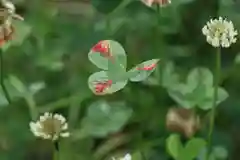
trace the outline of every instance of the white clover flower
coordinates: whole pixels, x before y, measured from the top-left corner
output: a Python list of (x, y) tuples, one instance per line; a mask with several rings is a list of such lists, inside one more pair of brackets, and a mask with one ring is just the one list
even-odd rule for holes
[(171, 4), (171, 0), (141, 0), (143, 3), (149, 7), (152, 7), (153, 4), (158, 4), (162, 7), (166, 6), (170, 4)]
[[(123, 157), (118, 159), (119, 160), (132, 160), (132, 158), (130, 154), (127, 154)], [(117, 160), (116, 158), (112, 158), (112, 160)]]
[(119, 160), (131, 160), (132, 159), (130, 154), (127, 154), (122, 158)]
[(40, 116), (39, 120), (36, 122), (30, 122), (30, 128), (33, 133), (36, 137), (39, 137), (45, 139), (49, 139), (54, 141), (59, 139), (59, 137), (69, 137), (70, 135), (71, 134), (67, 131), (68, 129), (68, 125), (65, 118), (62, 115), (58, 114), (54, 114), (46, 112), (44, 115)]
[(1, 0), (2, 5), (7, 9), (8, 9), (9, 13), (14, 14), (16, 9), (13, 3), (7, 0)]
[(222, 47), (226, 48), (230, 47), (231, 44), (236, 43), (237, 38), (235, 37), (239, 34), (238, 33), (234, 28), (232, 21), (227, 21), (227, 20), (222, 18), (222, 17), (217, 18), (219, 19), (212, 19), (202, 28), (202, 32), (206, 37), (207, 42), (213, 46), (214, 47)]

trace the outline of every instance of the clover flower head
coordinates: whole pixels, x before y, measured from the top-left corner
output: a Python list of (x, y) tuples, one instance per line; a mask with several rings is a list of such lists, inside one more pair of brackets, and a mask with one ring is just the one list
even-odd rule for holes
[[(130, 154), (127, 154), (123, 157), (118, 159), (119, 160), (132, 160), (132, 158)], [(112, 160), (117, 160), (116, 158), (112, 158)]]
[(16, 9), (13, 3), (7, 0), (1, 0), (0, 3), (0, 37), (0, 46), (2, 46), (6, 42), (12, 39), (12, 36), (14, 32), (14, 28), (12, 24), (12, 20), (14, 19), (21, 20), (21, 21), (25, 19), (21, 16), (15, 13)]
[(7, 9), (9, 13), (14, 14), (16, 9), (13, 3), (7, 0), (1, 0), (2, 5)]
[(141, 0), (143, 3), (149, 7), (152, 7), (153, 4), (158, 4), (162, 7), (166, 6), (171, 3), (171, 0)]
[(44, 138), (42, 139), (47, 139), (55, 141), (59, 139), (61, 137), (69, 137), (70, 135), (71, 134), (67, 131), (68, 129), (68, 125), (65, 118), (62, 115), (58, 114), (54, 114), (46, 112), (44, 115), (40, 116), (39, 120), (35, 122), (30, 122), (30, 128), (33, 134), (37, 137)]
[(227, 21), (227, 20), (222, 18), (222, 17), (217, 18), (219, 19), (212, 19), (202, 28), (202, 32), (206, 37), (206, 41), (214, 47), (221, 47), (226, 48), (230, 47), (231, 44), (236, 43), (237, 38), (235, 37), (239, 34), (238, 33), (234, 28), (232, 21)]

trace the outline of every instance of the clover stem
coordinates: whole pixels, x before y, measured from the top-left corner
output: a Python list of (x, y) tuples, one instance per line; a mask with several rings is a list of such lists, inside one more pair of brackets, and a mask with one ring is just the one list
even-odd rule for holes
[(4, 94), (6, 99), (7, 99), (8, 103), (10, 104), (11, 103), (11, 99), (6, 87), (4, 83), (4, 69), (3, 56), (3, 52), (0, 48), (0, 83)]
[[(156, 19), (157, 17), (157, 27), (156, 32), (157, 38), (156, 49), (158, 53), (156, 54), (160, 54), (159, 44), (161, 43), (161, 39), (160, 28), (161, 21), (160, 17), (161, 13), (161, 9), (159, 8), (161, 8), (160, 4), (157, 4)], [(156, 68), (158, 73), (159, 70), (159, 75), (157, 74), (158, 76), (160, 85), (164, 84), (163, 83), (163, 72), (164, 58), (162, 52), (161, 55), (161, 62), (162, 64), (160, 68), (159, 69), (158, 71), (158, 67)]]
[(53, 142), (54, 146), (54, 151), (53, 160), (60, 160), (59, 155), (59, 144), (56, 140), (56, 142)]
[(107, 37), (108, 39), (111, 35), (111, 17), (109, 14), (106, 18), (106, 35), (109, 37)]
[[(221, 68), (221, 48), (219, 48), (221, 47), (217, 48), (217, 51), (215, 61), (215, 65), (214, 82), (214, 87), (213, 100), (213, 104), (212, 108), (210, 112), (210, 121), (209, 125), (208, 142), (208, 154), (209, 154), (211, 150), (212, 140), (213, 133), (214, 129), (215, 121), (215, 114), (217, 105), (218, 93), (218, 85), (220, 76)], [(209, 157), (208, 158), (209, 160)]]

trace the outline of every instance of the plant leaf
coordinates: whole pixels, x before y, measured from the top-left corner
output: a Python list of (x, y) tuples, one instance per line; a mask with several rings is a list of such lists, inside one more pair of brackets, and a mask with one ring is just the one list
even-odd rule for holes
[(213, 85), (213, 76), (210, 70), (206, 68), (204, 68), (198, 67), (200, 68), (195, 68), (189, 72), (191, 73), (188, 74), (187, 81), (187, 85), (189, 85), (189, 87), (193, 88), (193, 89), (197, 87), (198, 85), (202, 85), (208, 87), (212, 87)]
[(32, 94), (33, 96), (35, 94), (42, 89), (45, 88), (45, 83), (43, 82), (37, 82), (32, 84), (28, 87), (29, 89), (29, 90)]
[(162, 77), (163, 75), (163, 83), (162, 85), (167, 88), (170, 87), (171, 87), (179, 82), (179, 75), (175, 73), (174, 72), (174, 63), (172, 62), (168, 62), (164, 67), (163, 73)]
[(168, 153), (175, 159), (177, 159), (183, 148), (183, 146), (181, 142), (180, 137), (178, 134), (171, 134), (166, 140), (166, 145)]
[(193, 139), (189, 140), (184, 148), (178, 158), (178, 160), (192, 160), (197, 157), (198, 157), (199, 153), (205, 148), (206, 144), (207, 144), (205, 140), (201, 138), (191, 138)]
[(91, 62), (99, 68), (105, 70), (111, 69), (111, 67), (119, 67), (123, 69), (126, 69), (127, 63), (127, 59), (125, 51), (121, 44), (115, 41), (111, 40), (103, 40), (94, 45), (88, 54), (88, 57)]
[[(214, 88), (212, 87), (213, 88), (208, 88), (204, 98), (203, 98), (201, 102), (200, 101), (198, 105), (200, 109), (206, 110), (211, 109), (213, 106), (213, 96)], [(218, 94), (217, 105), (218, 105), (222, 102), (227, 99), (229, 95), (228, 95), (227, 91), (223, 88), (222, 87), (218, 87)]]
[[(109, 79), (106, 71), (99, 71), (101, 72), (96, 72), (91, 75), (88, 80), (88, 84), (90, 89), (91, 89), (94, 94), (98, 95), (102, 95), (111, 94), (116, 92), (124, 88), (126, 85), (128, 81), (127, 80), (119, 81), (113, 81), (110, 79)], [(97, 88), (102, 86), (103, 88), (101, 92), (97, 91), (98, 90)]]
[(112, 1), (98, 0), (91, 0), (91, 3), (99, 12), (106, 13), (106, 14), (112, 12), (123, 0)]
[(196, 104), (196, 103), (190, 96), (192, 93), (192, 89), (187, 86), (188, 85), (182, 84), (176, 84), (178, 85), (174, 85), (170, 88), (168, 88), (168, 92), (169, 96), (175, 100), (180, 106), (188, 109), (193, 108)]
[(238, 64), (240, 63), (240, 53), (238, 53), (235, 58), (235, 63)]
[(83, 130), (90, 135), (96, 137), (104, 137), (111, 133), (114, 133), (120, 130), (128, 120), (130, 117), (132, 113), (132, 109), (126, 106), (125, 103), (121, 102), (106, 103), (105, 101), (98, 101), (96, 102), (95, 102), (89, 106), (87, 111), (87, 115), (83, 120), (82, 122)]
[(143, 81), (144, 80), (149, 77), (149, 76), (156, 68), (157, 64), (159, 61), (159, 59), (151, 59), (153, 60), (149, 60), (139, 64), (130, 70), (128, 72), (128, 76), (130, 80), (130, 81), (135, 82)]
[(27, 89), (23, 82), (17, 77), (12, 75), (11, 74), (8, 78), (10, 84), (15, 88), (18, 93), (19, 91), (20, 96), (22, 94), (25, 94), (27, 91)]
[(225, 88), (220, 87), (218, 89), (218, 95), (217, 104), (219, 104), (228, 98), (229, 96), (228, 92), (224, 89)]
[(0, 106), (4, 106), (9, 104), (3, 92), (2, 87), (0, 90)]
[(221, 159), (227, 159), (228, 155), (228, 153), (227, 149), (222, 146), (215, 146), (213, 150), (213, 154), (214, 154), (216, 158)]

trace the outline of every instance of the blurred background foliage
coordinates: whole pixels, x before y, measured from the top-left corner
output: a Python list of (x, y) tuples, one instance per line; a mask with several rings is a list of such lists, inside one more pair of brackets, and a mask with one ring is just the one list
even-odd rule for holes
[[(166, 113), (169, 108), (178, 104), (171, 99), (165, 88), (160, 85), (159, 69), (163, 66), (159, 62), (159, 68), (143, 83), (130, 83), (122, 90), (112, 95), (104, 96), (96, 96), (92, 94), (87, 85), (87, 80), (90, 74), (96, 71), (96, 67), (91, 64), (87, 58), (87, 54), (92, 46), (101, 40), (112, 39), (121, 43), (127, 52), (129, 69), (135, 65), (149, 59), (160, 58), (168, 59), (163, 63), (170, 63), (163, 70), (166, 75), (174, 72), (183, 80), (191, 69), (197, 67), (206, 67), (212, 70), (214, 63), (214, 49), (206, 43), (205, 38), (200, 31), (203, 26), (210, 18), (222, 16), (232, 20), (237, 30), (240, 30), (240, 0), (172, 0), (172, 4), (165, 8), (161, 8), (160, 21), (160, 34), (157, 34), (157, 16), (154, 8), (149, 8), (137, 0), (129, 0), (129, 4), (125, 5), (121, 0), (55, 0), (51, 1), (43, 0), (13, 0), (17, 8), (17, 12), (25, 17), (25, 23), (15, 23), (16, 32), (13, 45), (4, 47), (4, 72), (5, 82), (12, 98), (12, 104), (8, 104), (2, 93), (0, 97), (0, 160), (45, 160), (52, 159), (52, 148), (51, 143), (35, 139), (29, 129), (29, 122), (40, 114), (47, 111), (62, 113), (69, 121), (72, 137), (61, 142), (61, 159), (80, 160), (103, 159), (116, 155), (120, 155), (127, 152), (133, 153), (134, 159), (167, 160), (171, 159), (165, 150), (165, 140), (169, 134), (165, 126)], [(229, 49), (223, 50), (222, 57), (222, 70), (221, 85), (229, 93), (230, 97), (219, 106), (217, 114), (216, 127), (214, 133), (214, 142), (216, 153), (222, 155), (229, 154), (229, 159), (238, 160), (240, 148), (240, 83), (240, 76), (239, 72), (240, 66), (239, 42)], [(174, 84), (174, 76), (165, 76), (162, 82), (166, 85)], [(204, 122), (199, 136), (206, 136), (206, 131)], [(106, 29), (110, 23), (110, 30)]]

